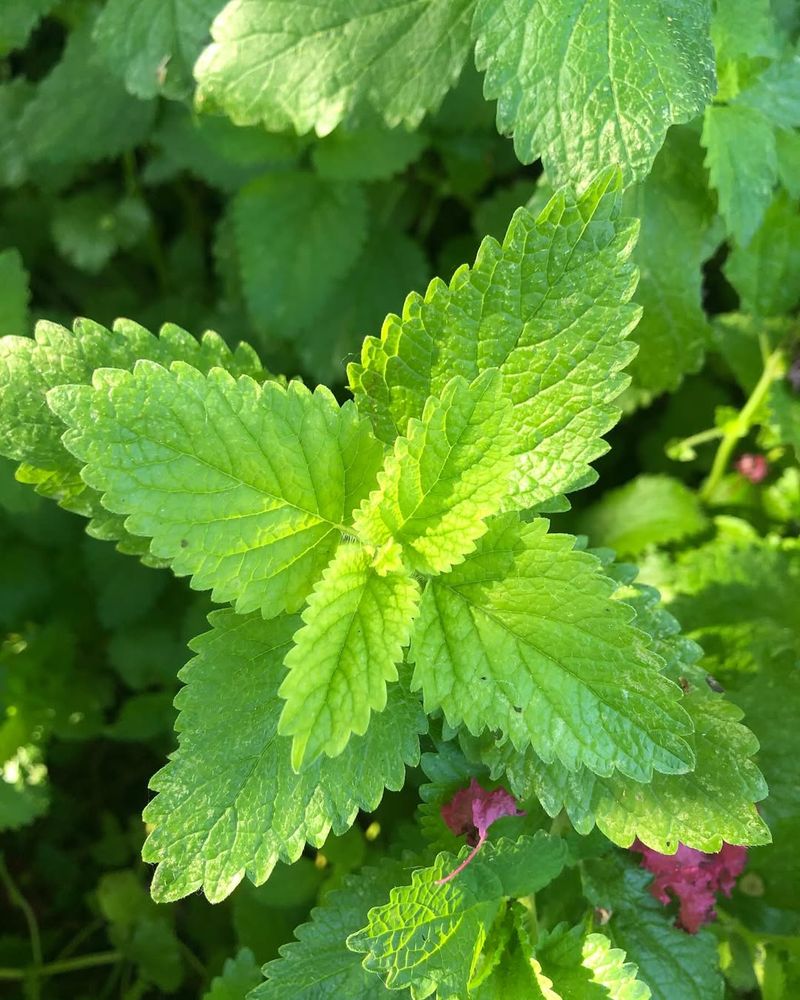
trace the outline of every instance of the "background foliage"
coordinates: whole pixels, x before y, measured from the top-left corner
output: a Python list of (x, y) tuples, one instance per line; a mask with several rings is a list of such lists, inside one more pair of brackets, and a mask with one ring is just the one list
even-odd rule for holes
[[(378, 996), (388, 993), (374, 974), (363, 973), (359, 954), (331, 952), (416, 864), (403, 851), (458, 850), (438, 818), (439, 805), (472, 775), (500, 777), (529, 805), (530, 829), (554, 817), (570, 858), (536, 848), (546, 878), (519, 894), (538, 893), (537, 987), (545, 997), (761, 997), (774, 1000), (800, 992), (796, 782), (800, 655), (800, 371), (796, 309), (800, 302), (800, 8), (792, 0), (428, 0), (389, 7), (367, 0), (310, 4), (298, 0), (7, 0), (0, 13), (0, 335), (30, 333), (40, 318), (69, 326), (76, 315), (110, 327), (118, 315), (155, 330), (168, 321), (195, 332), (214, 328), (231, 345), (253, 343), (268, 370), (329, 385), (345, 399), (345, 368), (364, 339), (436, 274), (448, 279), (488, 235), (502, 238), (517, 206), (536, 214), (564, 182), (582, 188), (608, 162), (622, 167), (623, 212), (642, 221), (633, 258), (641, 273), (633, 301), (644, 310), (631, 338), (641, 347), (628, 369), (623, 418), (596, 464), (600, 479), (554, 516), (555, 529), (585, 534), (594, 548), (612, 549), (641, 570), (614, 565), (622, 597), (648, 622), (678, 676), (705, 695), (708, 671), (761, 745), (756, 759), (770, 787), (760, 809), (774, 844), (750, 849), (747, 870), (717, 921), (694, 937), (672, 928), (673, 916), (647, 893), (648, 875), (612, 841), (647, 828), (655, 801), (672, 803), (660, 774), (635, 818), (620, 818), (618, 785), (572, 788), (537, 770), (536, 759), (509, 766), (499, 751), (434, 727), (403, 787), (257, 887), (245, 880), (217, 906), (197, 896), (157, 906), (149, 896), (151, 868), (141, 861), (149, 780), (173, 749), (178, 672), (187, 659), (186, 642), (206, 630), (208, 597), (85, 533), (83, 523), (15, 479), (15, 461), (0, 465), (0, 828), (7, 909), (0, 934), (0, 973), (47, 964), (8, 986), (32, 998), (169, 996), (235, 1000), (263, 981), (262, 967), (321, 901), (326, 910), (271, 969), (256, 997)], [(518, 914), (493, 926), (487, 954), (515, 940), (501, 970), (486, 964), (471, 997), (518, 995), (526, 981)], [(32, 392), (14, 395), (12, 354), (2, 354), (1, 451), (17, 460), (14, 437), (30, 421)], [(719, 808), (702, 787), (693, 813), (682, 798), (675, 809), (709, 851), (719, 849)], [(707, 758), (728, 773), (756, 748), (744, 733), (730, 767), (719, 755), (713, 725), (704, 733)], [(497, 905), (484, 884), (474, 887), (476, 936)], [(92, 533), (113, 538), (113, 517), (100, 509)], [(35, 461), (16, 472), (48, 495)], [(341, 7), (370, 27), (349, 33), (341, 28)], [(467, 988), (429, 973), (442, 997)], [(336, 960), (336, 976), (324, 992), (317, 973)], [(758, 778), (736, 772), (752, 802)], [(252, 371), (258, 362), (241, 352), (235, 370)], [(196, 677), (214, 649), (197, 648)], [(366, 968), (387, 973), (373, 950)]]

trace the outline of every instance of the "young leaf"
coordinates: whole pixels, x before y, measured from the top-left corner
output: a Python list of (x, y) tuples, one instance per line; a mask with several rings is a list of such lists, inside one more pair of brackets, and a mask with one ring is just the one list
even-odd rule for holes
[(0, 252), (0, 335), (21, 335), (27, 332), (28, 322), (29, 278), (19, 251), (13, 247)]
[(154, 98), (161, 93), (170, 98), (184, 98), (192, 87), (192, 68), (209, 35), (212, 20), (225, 4), (225, 0), (109, 0), (98, 17), (93, 34), (94, 40), (109, 69), (122, 80), (130, 93), (142, 99)]
[(343, 121), (356, 122), (376, 112), (390, 128), (402, 124), (415, 128), (427, 111), (434, 110), (457, 79), (469, 49), (469, 23), (474, 0), (424, 0), (387, 6), (382, 0), (355, 0), (344, 8), (333, 0), (321, 3), (304, 0), (231, 0), (213, 24), (214, 43), (204, 51), (195, 68), (199, 101), (219, 108), (240, 125), (261, 122), (272, 132), (292, 127), (301, 134), (313, 129), (324, 136)]
[(155, 111), (155, 104), (140, 101), (130, 96), (121, 84), (99, 60), (91, 37), (91, 19), (70, 33), (61, 60), (39, 85), (33, 98), (27, 106), (19, 126), (29, 160), (65, 164), (93, 162), (117, 155), (136, 146), (149, 131)]
[(328, 296), (337, 286), (357, 259), (366, 235), (367, 209), (362, 191), (357, 185), (327, 181), (309, 172), (270, 173), (253, 181), (238, 193), (233, 203), (233, 219), (243, 288), (249, 311), (257, 327), (286, 336), (316, 319)]
[(709, 100), (714, 90), (714, 56), (709, 33), (710, 7), (704, 0), (676, 0), (666, 10), (659, 0), (644, 0), (634, 6), (624, 0), (597, 0), (589, 6), (576, 0), (478, 0), (472, 30), (477, 42), (475, 63), (486, 72), (484, 92), (488, 100), (498, 99), (497, 124), (503, 134), (513, 134), (517, 156), (526, 164), (541, 156), (547, 173), (557, 184), (583, 181), (608, 162), (621, 164), (627, 184), (645, 177), (670, 125), (695, 118)]
[(642, 634), (630, 625), (633, 611), (610, 599), (615, 587), (601, 572), (595, 557), (574, 549), (571, 536), (547, 535), (547, 521), (540, 519), (522, 525), (514, 514), (495, 518), (475, 553), (445, 576), (428, 581), (412, 640), (411, 656), (415, 664), (413, 687), (422, 689), (427, 712), (441, 707), (450, 726), (464, 724), (476, 736), (486, 727), (498, 729), (518, 750), (530, 745), (547, 762), (558, 758), (569, 771), (584, 766), (606, 777), (616, 769), (638, 781), (649, 781), (653, 770), (673, 775), (692, 769), (694, 757), (684, 738), (691, 732), (691, 721), (679, 704), (680, 689), (659, 675), (660, 659), (647, 651)]
[(360, 545), (342, 543), (310, 597), (302, 618), (304, 623), (284, 664), (290, 670), (278, 693), (286, 700), (279, 724), (280, 734), (293, 737), (292, 766), (297, 770), (323, 753), (334, 758), (344, 750), (352, 735), (363, 735), (368, 729), (371, 712), (381, 712), (386, 708), (387, 682), (398, 680), (397, 666), (408, 642), (419, 599), (419, 585), (404, 572), (380, 575), (371, 564), (371, 555)]
[(291, 741), (276, 732), (282, 704), (277, 692), (282, 676), (281, 665), (300, 622), (296, 616), (282, 616), (265, 623), (257, 613), (244, 617), (227, 610), (211, 614), (212, 630), (191, 644), (197, 655), (179, 674), (187, 685), (177, 697), (179, 747), (168, 764), (151, 781), (157, 796), (146, 808), (144, 815), (153, 828), (142, 852), (146, 861), (159, 863), (152, 890), (158, 901), (176, 900), (201, 888), (212, 903), (226, 897), (245, 875), (258, 886), (266, 880), (279, 859), (291, 864), (301, 855), (306, 841), (319, 848), (331, 830), (339, 836), (350, 827), (359, 810), (376, 809), (386, 787), (397, 791), (405, 781), (405, 765), (415, 766), (419, 759), (418, 733), (425, 731), (426, 721), (416, 700), (399, 684), (392, 685), (386, 710), (375, 717), (365, 736), (352, 738), (342, 754), (335, 759), (321, 758), (297, 776), (290, 765)]
[(536, 946), (536, 958), (555, 991), (553, 996), (559, 998), (577, 998), (606, 997), (610, 1000), (650, 1000), (651, 990), (637, 975), (637, 966), (626, 962), (625, 952), (612, 946), (611, 942), (603, 933), (586, 934), (584, 926), (579, 925), (569, 930), (562, 924), (548, 934), (544, 934)]
[(622, 371), (635, 349), (624, 339), (637, 320), (637, 309), (628, 303), (636, 281), (629, 260), (637, 224), (619, 217), (620, 176), (607, 170), (576, 200), (566, 190), (556, 194), (536, 220), (523, 208), (515, 214), (502, 245), (491, 239), (484, 240), (473, 268), (459, 268), (449, 286), (438, 280), (431, 283), (424, 298), (414, 293), (406, 299), (402, 318), (390, 314), (379, 339), (366, 338), (359, 364), (349, 366), (350, 385), (363, 411), (368, 412), (378, 435), (388, 443), (405, 434), (410, 417), (421, 418), (428, 396), (439, 396), (454, 372), (471, 381), (488, 368), (498, 367), (513, 405), (511, 430), (517, 443), (511, 489), (515, 504), (532, 506), (595, 481), (589, 463), (607, 449), (600, 437), (619, 419), (613, 402), (628, 382)]
[(118, 541), (121, 550), (148, 558), (148, 541), (132, 536), (124, 527), (123, 518), (101, 507), (99, 494), (84, 483), (80, 476), (80, 464), (63, 446), (64, 423), (47, 407), (46, 394), (52, 387), (70, 384), (88, 384), (96, 367), (130, 368), (141, 357), (166, 365), (182, 359), (203, 372), (219, 366), (236, 375), (246, 374), (259, 380), (269, 377), (252, 348), (242, 343), (232, 352), (217, 334), (208, 332), (199, 341), (180, 328), (166, 323), (158, 338), (131, 320), (117, 320), (112, 331), (88, 320), (78, 319), (71, 331), (45, 320), (37, 324), (34, 338), (9, 336), (0, 340), (0, 453), (23, 463), (16, 476), (70, 510), (92, 519), (87, 530), (92, 536)]
[(609, 911), (612, 917), (603, 930), (614, 945), (624, 950), (627, 959), (638, 966), (638, 975), (650, 988), (653, 1000), (722, 1000), (724, 988), (718, 965), (716, 940), (707, 930), (691, 936), (673, 926), (673, 918), (648, 892), (649, 874), (618, 858), (608, 858), (601, 862), (586, 863), (584, 887), (587, 896), (592, 903)]
[(523, 837), (516, 844), (507, 840), (485, 845), (481, 855), (454, 880), (443, 882), (443, 877), (457, 865), (456, 859), (446, 853), (440, 854), (430, 868), (414, 871), (411, 885), (392, 888), (389, 902), (370, 910), (367, 926), (347, 938), (348, 947), (354, 951), (365, 952), (364, 967), (381, 975), (390, 989), (410, 988), (413, 997), (425, 998), (435, 991), (440, 1000), (461, 1000), (468, 995), (468, 984), (491, 925), (500, 912), (505, 897), (527, 895), (547, 886), (562, 871), (566, 858), (565, 845), (561, 840), (540, 832), (534, 837)]
[(673, 542), (702, 532), (708, 525), (695, 494), (679, 481), (666, 476), (641, 475), (624, 486), (608, 492), (582, 515), (579, 521), (580, 531), (588, 535), (592, 544), (612, 548), (621, 556), (636, 555), (651, 546)]
[(430, 397), (420, 420), (411, 419), (406, 437), (398, 438), (378, 479), (379, 487), (364, 504), (354, 520), (354, 529), (362, 540), (378, 548), (392, 540), (402, 545), (404, 557), (415, 571), (427, 574), (444, 573), (474, 550), (476, 540), (486, 531), (485, 518), (496, 513), (507, 490), (514, 441), (510, 434), (511, 402), (502, 395), (502, 379), (496, 369), (488, 369), (470, 384), (458, 375), (446, 385), (440, 398)]
[(282, 946), (280, 950), (281, 957), (263, 967), (268, 980), (252, 993), (250, 1000), (340, 1000), (352, 997), (361, 1000), (377, 1000), (391, 996), (379, 977), (363, 968), (359, 956), (347, 948), (345, 941), (348, 935), (362, 927), (370, 909), (384, 902), (393, 887), (407, 880), (412, 859), (383, 858), (379, 867), (362, 869), (358, 875), (346, 877), (341, 888), (335, 890), (325, 897), (323, 905), (312, 910), (310, 923), (299, 925), (295, 932), (296, 941)]
[(243, 375), (238, 381), (221, 369), (214, 369), (206, 376), (182, 362), (169, 369), (141, 360), (131, 372), (104, 369), (94, 375), (94, 386), (68, 386), (50, 390), (49, 405), (72, 429), (64, 438), (67, 447), (86, 464), (82, 478), (102, 494), (105, 507), (126, 517), (126, 527), (132, 534), (150, 537), (152, 555), (169, 561), (176, 575), (192, 575), (195, 589), (211, 589), (214, 601), (233, 601), (242, 614), (259, 607), (266, 617), (300, 607), (335, 550), (351, 512), (373, 487), (383, 451), (351, 403), (340, 408), (329, 391), (321, 387), (313, 394), (297, 381), (284, 388), (273, 382), (261, 386)]

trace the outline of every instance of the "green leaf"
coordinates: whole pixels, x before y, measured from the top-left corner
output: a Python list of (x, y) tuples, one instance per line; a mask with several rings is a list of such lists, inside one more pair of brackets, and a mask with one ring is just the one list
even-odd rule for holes
[(642, 475), (623, 486), (605, 493), (602, 498), (581, 515), (578, 524), (580, 532), (587, 534), (594, 545), (612, 548), (621, 556), (638, 555), (650, 546), (659, 546), (701, 533), (708, 525), (695, 494), (678, 480), (665, 476)]
[(800, 400), (786, 382), (777, 382), (771, 386), (768, 398), (768, 411), (771, 428), (776, 432), (779, 442), (792, 448), (800, 462)]
[(118, 250), (131, 248), (141, 241), (151, 225), (150, 213), (145, 203), (139, 197), (129, 196), (118, 199), (109, 191), (95, 189), (76, 195), (59, 203), (54, 210), (51, 224), (53, 239), (57, 248), (64, 258), (77, 267), (93, 274), (98, 273)]
[(71, 32), (61, 60), (39, 85), (22, 118), (20, 128), (29, 160), (50, 163), (78, 164), (93, 162), (115, 156), (138, 145), (150, 129), (155, 111), (154, 104), (140, 101), (130, 96), (120, 83), (100, 61), (91, 37), (92, 24), (87, 20), (81, 27)]
[(366, 127), (356, 130), (347, 130), (340, 127), (316, 144), (312, 153), (312, 159), (318, 174), (326, 179), (344, 181), (367, 181), (387, 179), (403, 171), (421, 155), (425, 145), (425, 138), (418, 132), (412, 132), (402, 128), (389, 130), (384, 128)]
[(800, 213), (785, 193), (779, 192), (766, 211), (762, 223), (748, 245), (734, 247), (723, 268), (725, 275), (739, 295), (742, 310), (762, 316), (773, 316), (788, 312), (800, 301)]
[(775, 134), (778, 164), (778, 174), (781, 183), (791, 197), (795, 199), (800, 198), (800, 134), (795, 130), (778, 129)]
[(626, 962), (625, 952), (613, 947), (608, 938), (602, 933), (587, 934), (581, 924), (569, 930), (563, 925), (542, 936), (536, 947), (536, 958), (541, 964), (542, 971), (557, 992), (557, 996), (570, 1000), (600, 1000), (605, 997), (609, 1000), (649, 1000), (651, 992), (648, 986), (637, 977), (637, 966)]
[(175, 178), (176, 174), (185, 171), (225, 191), (235, 192), (246, 183), (271, 169), (295, 165), (301, 142), (294, 136), (268, 133), (262, 127), (240, 128), (224, 117), (198, 114), (181, 104), (173, 103), (164, 108), (151, 141), (157, 151), (150, 156), (142, 171), (142, 179), (148, 183), (161, 183)]
[(314, 376), (324, 382), (340, 382), (345, 361), (357, 355), (364, 336), (379, 328), (388, 303), (400, 300), (410, 287), (418, 287), (429, 278), (429, 267), (423, 250), (415, 240), (389, 226), (378, 226), (369, 235), (361, 253), (344, 281), (339, 283), (322, 307), (326, 322), (312, 323), (293, 344)]
[(183, 966), (180, 945), (167, 912), (158, 908), (148, 896), (135, 873), (128, 869), (103, 875), (97, 888), (97, 901), (101, 912), (109, 924), (109, 938), (126, 959), (136, 964), (144, 981), (153, 984), (165, 993), (175, 993), (183, 978)]
[(0, 58), (15, 50), (25, 46), (32, 32), (39, 22), (56, 4), (58, 0), (4, 0), (2, 16), (0, 23)]
[(706, 111), (701, 141), (706, 150), (705, 164), (709, 172), (711, 186), (718, 192), (719, 210), (726, 223), (728, 231), (740, 244), (746, 245), (758, 228), (771, 201), (778, 170), (775, 135), (773, 127), (760, 113), (740, 104), (711, 105)]
[(402, 124), (415, 128), (427, 111), (435, 110), (459, 75), (469, 49), (469, 21), (474, 0), (407, 0), (388, 6), (381, 0), (355, 0), (344, 8), (332, 0), (320, 4), (302, 0), (231, 0), (213, 25), (214, 43), (204, 51), (195, 68), (199, 100), (221, 109), (239, 125), (261, 122), (272, 132), (292, 127), (301, 134), (313, 129), (324, 136), (343, 121), (356, 123), (377, 113), (390, 128)]
[(486, 71), (484, 91), (487, 100), (498, 100), (497, 125), (502, 134), (513, 134), (516, 153), (525, 164), (542, 156), (546, 173), (556, 184), (585, 181), (604, 165), (614, 162), (622, 166), (626, 184), (646, 176), (671, 124), (688, 121), (701, 112), (714, 91), (714, 56), (709, 33), (710, 5), (702, 0), (674, 0), (666, 10), (660, 0), (644, 0), (634, 6), (624, 0), (598, 0), (588, 5), (571, 0), (478, 0), (473, 24), (478, 68)]
[(293, 863), (301, 854), (306, 842), (320, 848), (330, 831), (342, 835), (352, 824), (359, 810), (371, 811), (379, 805), (385, 788), (399, 791), (405, 780), (405, 765), (415, 766), (419, 759), (418, 734), (427, 728), (419, 703), (399, 684), (392, 685), (386, 710), (375, 717), (365, 736), (352, 738), (342, 754), (334, 759), (323, 757), (297, 776), (290, 765), (291, 740), (276, 733), (282, 704), (277, 692), (283, 674), (281, 666), (300, 621), (296, 616), (283, 616), (265, 623), (257, 613), (244, 617), (227, 610), (211, 614), (212, 630), (191, 643), (197, 655), (179, 674), (187, 684), (177, 697), (179, 748), (167, 765), (154, 776), (151, 786), (158, 794), (145, 810), (145, 820), (154, 826), (143, 850), (144, 859), (159, 864), (151, 891), (160, 902), (181, 898), (201, 888), (212, 903), (225, 898), (245, 875), (257, 885), (266, 881), (278, 860)]
[(80, 464), (66, 449), (61, 440), (65, 424), (47, 407), (46, 392), (57, 385), (88, 384), (96, 367), (130, 368), (139, 357), (167, 365), (174, 360), (184, 360), (204, 372), (219, 365), (235, 375), (247, 374), (260, 379), (268, 377), (251, 347), (241, 344), (232, 352), (217, 334), (205, 333), (200, 341), (178, 327), (167, 323), (157, 338), (134, 322), (118, 319), (112, 331), (88, 320), (76, 320), (72, 331), (45, 321), (37, 323), (35, 338), (9, 336), (0, 340), (0, 453), (23, 463), (16, 477), (35, 486), (40, 493), (58, 500), (61, 505), (92, 519), (87, 531), (97, 537), (119, 541), (121, 550), (145, 556), (149, 543), (128, 533), (121, 518), (102, 507), (98, 493), (86, 485), (80, 477)]
[[(366, 953), (363, 967), (382, 976), (390, 989), (410, 988), (413, 998), (425, 998), (435, 992), (439, 1000), (461, 1000), (468, 995), (468, 984), (494, 919), (501, 913), (504, 897), (532, 894), (547, 885), (561, 872), (567, 858), (564, 842), (540, 832), (534, 837), (524, 837), (515, 843), (508, 840), (484, 844), (478, 856), (454, 879), (439, 885), (439, 881), (456, 867), (458, 860), (448, 853), (439, 854), (431, 868), (415, 870), (411, 885), (393, 887), (388, 902), (369, 911), (367, 926), (346, 939), (349, 949)], [(458, 857), (467, 855), (468, 847)]]
[(352, 735), (362, 736), (368, 729), (371, 713), (386, 710), (387, 683), (398, 679), (397, 663), (402, 660), (419, 602), (419, 586), (404, 572), (382, 575), (371, 565), (371, 554), (361, 545), (342, 543), (310, 596), (302, 617), (304, 625), (295, 637), (295, 644), (284, 661), (290, 672), (278, 691), (285, 700), (278, 731), (283, 735), (293, 736), (292, 766), (297, 770), (323, 753), (334, 758), (344, 750)]
[(763, 115), (766, 120), (781, 128), (795, 128), (800, 126), (800, 55), (793, 54), (786, 58), (772, 63), (755, 81), (736, 96), (736, 103)]
[(613, 915), (603, 930), (614, 945), (625, 950), (627, 959), (638, 966), (638, 975), (650, 988), (653, 1000), (722, 1000), (724, 990), (722, 977), (718, 967), (716, 938), (707, 929), (691, 935), (673, 927), (673, 916), (648, 892), (649, 873), (619, 859), (608, 858), (600, 862), (587, 862), (584, 889), (592, 904), (608, 910)]
[(41, 752), (35, 744), (19, 746), (14, 754), (0, 766), (0, 832), (19, 829), (28, 825), (47, 812), (49, 805), (48, 771), (41, 758)]
[(716, 0), (711, 31), (718, 62), (725, 60), (735, 60), (740, 57), (774, 57), (778, 50), (776, 24), (771, 9), (770, 0)]
[(685, 375), (699, 370), (711, 333), (702, 306), (702, 263), (711, 250), (706, 244), (714, 216), (714, 207), (708, 192), (707, 176), (702, 165), (702, 154), (694, 130), (673, 128), (646, 181), (630, 190), (624, 203), (627, 212), (641, 219), (641, 232), (633, 258), (641, 271), (635, 299), (643, 308), (643, 316), (632, 337), (641, 348), (631, 365), (635, 388), (650, 395), (674, 390)]
[(573, 537), (548, 534), (545, 519), (521, 525), (514, 514), (494, 518), (477, 551), (447, 576), (428, 581), (412, 640), (411, 656), (415, 664), (414, 687), (422, 689), (427, 712), (442, 708), (450, 726), (464, 724), (476, 736), (486, 727), (499, 730), (519, 750), (530, 745), (544, 761), (558, 759), (571, 771), (582, 765), (606, 777), (616, 769), (638, 781), (649, 781), (653, 770), (680, 774), (694, 766), (694, 755), (683, 738), (692, 731), (690, 721), (679, 704), (680, 688), (658, 675), (662, 660), (647, 650), (643, 635), (631, 626), (632, 610), (611, 599), (614, 587), (592, 555), (574, 549)]
[(411, 419), (406, 437), (398, 438), (378, 478), (379, 489), (372, 493), (355, 518), (354, 529), (363, 541), (378, 548), (394, 541), (402, 547), (404, 557), (415, 571), (427, 574), (444, 573), (474, 550), (476, 540), (486, 532), (485, 519), (499, 510), (512, 468), (511, 452), (515, 443), (509, 434), (511, 403), (502, 393), (502, 379), (496, 369), (488, 369), (470, 384), (458, 375), (446, 385), (440, 398), (430, 397), (420, 420)]
[(226, 960), (221, 974), (213, 979), (210, 988), (203, 996), (203, 1000), (244, 1000), (253, 989), (263, 983), (263, 978), (253, 952), (247, 948), (242, 948), (235, 957)]
[(299, 925), (295, 932), (296, 941), (282, 946), (280, 950), (281, 958), (268, 963), (264, 969), (268, 981), (254, 992), (250, 1000), (339, 1000), (352, 997), (361, 1000), (374, 1000), (391, 996), (379, 977), (363, 968), (359, 957), (344, 944), (347, 936), (363, 926), (368, 910), (384, 901), (393, 887), (407, 880), (411, 859), (383, 858), (379, 868), (364, 868), (358, 875), (346, 877), (342, 886), (326, 896), (323, 905), (312, 910), (310, 923)]
[(19, 251), (13, 247), (0, 252), (0, 335), (22, 334), (26, 332), (28, 326), (29, 278)]
[(511, 488), (515, 504), (531, 506), (592, 483), (596, 477), (588, 464), (607, 449), (600, 437), (619, 419), (613, 402), (628, 382), (620, 370), (630, 361), (634, 348), (624, 339), (637, 320), (637, 309), (628, 303), (636, 278), (628, 259), (636, 230), (635, 222), (619, 218), (620, 176), (606, 170), (577, 201), (566, 190), (556, 194), (536, 220), (524, 208), (516, 212), (502, 246), (492, 239), (484, 240), (473, 268), (460, 267), (449, 286), (438, 280), (431, 283), (424, 298), (415, 293), (406, 299), (402, 317), (388, 316), (379, 339), (366, 338), (360, 364), (349, 366), (350, 384), (362, 411), (369, 413), (377, 433), (385, 442), (405, 433), (410, 417), (420, 418), (429, 395), (438, 396), (455, 373), (471, 381), (488, 368), (499, 367), (514, 407), (511, 428), (518, 443)]
[(326, 181), (309, 172), (271, 173), (254, 181), (240, 191), (233, 202), (233, 218), (242, 284), (249, 311), (256, 326), (275, 335), (286, 336), (316, 319), (329, 295), (343, 279), (358, 257), (366, 235), (367, 211), (363, 193), (357, 185)]
[(242, 614), (259, 607), (266, 617), (300, 608), (337, 546), (352, 511), (373, 487), (383, 451), (351, 402), (340, 408), (329, 391), (321, 386), (313, 393), (296, 381), (285, 388), (272, 381), (262, 386), (244, 375), (237, 380), (220, 368), (206, 375), (182, 362), (168, 370), (150, 361), (138, 361), (132, 373), (120, 370), (96, 371), (93, 386), (58, 387), (47, 396), (52, 409), (71, 427), (64, 444), (86, 465), (82, 475), (87, 484), (102, 494), (104, 507), (126, 518), (126, 528), (134, 535), (151, 537), (151, 554), (170, 563), (176, 575), (191, 575), (194, 589), (210, 589), (215, 602), (233, 602)]
[(225, 0), (109, 0), (96, 21), (93, 38), (111, 72), (123, 80), (128, 92), (146, 100), (162, 93), (169, 98), (181, 98), (188, 95), (192, 87), (192, 68), (209, 37), (212, 20), (225, 4)]
[(669, 607), (686, 632), (703, 646), (707, 657), (707, 666), (716, 676), (733, 677), (738, 673), (752, 674), (761, 666), (783, 657), (800, 658), (800, 630), (797, 626), (797, 608), (800, 601), (800, 550), (795, 540), (761, 540), (752, 532), (749, 537), (739, 538), (722, 535), (702, 547), (689, 551), (679, 559), (670, 574), (668, 584), (674, 596)]
[(20, 130), (20, 120), (34, 90), (34, 86), (22, 77), (16, 77), (11, 80), (0, 84), (0, 184), (5, 187), (17, 187), (26, 179), (28, 170), (27, 156)]
[(551, 817), (565, 809), (575, 829), (584, 836), (596, 825), (603, 834), (621, 847), (629, 847), (636, 838), (660, 853), (673, 853), (680, 843), (704, 852), (717, 853), (724, 842), (749, 845), (770, 843), (770, 834), (753, 803), (766, 797), (768, 787), (750, 758), (758, 749), (758, 741), (739, 721), (744, 713), (720, 697), (706, 698), (702, 692), (685, 697), (683, 704), (694, 722), (696, 765), (691, 773), (680, 775), (654, 774), (651, 782), (643, 785), (618, 774), (603, 779), (585, 770), (572, 773), (556, 762), (545, 764), (528, 750), (523, 761), (512, 761), (507, 771), (512, 790), (520, 799), (535, 794)]

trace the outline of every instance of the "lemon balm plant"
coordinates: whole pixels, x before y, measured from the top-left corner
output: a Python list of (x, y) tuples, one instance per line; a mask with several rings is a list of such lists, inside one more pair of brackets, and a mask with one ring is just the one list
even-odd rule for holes
[[(800, 264), (795, 247), (800, 81), (792, 5), (677, 0), (674, 4), (495, 0), (406, 4), (258, 2), (143, 4), (114, 0), (33, 10), (13, 2), (1, 44), (19, 50), (41, 14), (67, 32), (61, 57), (39, 82), (11, 74), (0, 95), (12, 142), (0, 146), (2, 175), (27, 211), (50, 211), (53, 244), (71, 267), (126, 298), (128, 277), (144, 268), (140, 295), (198, 321), (219, 318), (228, 338), (166, 324), (156, 336), (138, 322), (42, 321), (25, 337), (29, 269), (37, 306), (64, 312), (33, 241), (1, 253), (4, 337), (0, 342), (0, 451), (16, 464), (16, 479), (88, 521), (89, 536), (112, 544), (143, 574), (163, 582), (167, 569), (218, 606), (195, 632), (175, 703), (178, 744), (151, 780), (142, 858), (153, 870), (150, 892), (160, 905), (204, 893), (185, 923), (205, 928), (233, 897), (234, 944), (255, 946), (241, 892), (277, 884), (275, 907), (355, 830), (358, 855), (301, 898), (320, 903), (263, 971), (245, 946), (208, 987), (208, 997), (359, 997), (524, 998), (789, 996), (800, 979), (791, 849), (798, 821), (791, 776), (796, 683), (800, 408), (795, 381)], [(44, 961), (37, 930), (31, 970), (0, 969), (36, 991), (47, 975), (123, 962), (138, 970), (133, 990), (180, 990), (184, 961), (168, 909), (146, 899), (134, 868), (104, 876), (95, 894), (115, 950), (63, 968)], [(44, 735), (59, 731), (18, 680), (9, 683), (4, 741), (8, 827), (23, 826), (45, 811), (35, 778)], [(127, 685), (146, 691), (172, 623), (156, 589), (111, 654)], [(474, 130), (481, 112), (464, 65), (471, 53), (519, 161), (542, 161), (537, 181), (507, 169), (494, 129)], [(451, 265), (467, 239), (436, 237), (466, 205), (485, 236), (472, 261), (425, 285), (424, 247)], [(215, 223), (216, 299), (191, 251), (212, 197), (185, 182), (187, 170), (225, 204)], [(403, 288), (420, 284), (353, 355), (341, 393), (335, 366)], [(146, 741), (148, 694), (103, 734)], [(123, 582), (113, 587), (97, 573), (100, 627), (129, 599)], [(0, 665), (34, 662), (25, 635), (10, 628)], [(84, 191), (81, 170), (110, 157), (122, 161), (123, 192), (98, 168)], [(79, 650), (90, 648), (95, 620), (68, 604)], [(185, 210), (185, 228), (166, 246), (158, 213)], [(94, 94), (82, 153), (68, 141), (70, 114), (81, 121)], [(606, 456), (611, 431), (626, 464), (620, 472)], [(28, 686), (45, 675), (55, 634)]]

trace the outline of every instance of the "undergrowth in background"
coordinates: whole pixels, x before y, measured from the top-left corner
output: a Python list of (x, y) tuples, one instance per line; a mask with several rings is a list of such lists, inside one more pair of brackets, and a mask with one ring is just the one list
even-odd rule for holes
[(444, 1000), (790, 1000), (800, 994), (798, 737), (800, 605), (800, 6), (792, 0), (408, 0), (63, 0), (5, 0), (0, 15), (0, 902), (0, 987), (29, 1000), (172, 997), (211, 1000), (357, 1000), (395, 995)]

